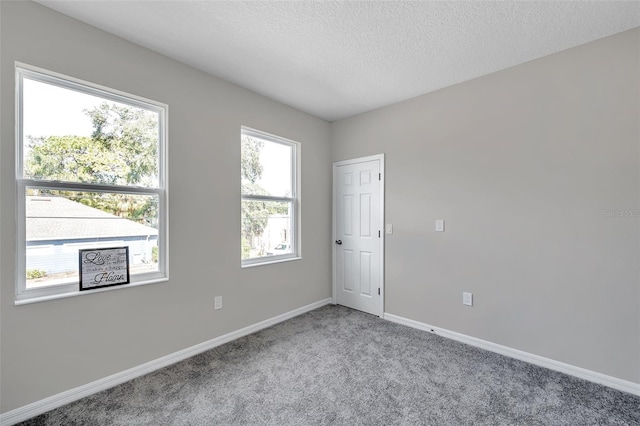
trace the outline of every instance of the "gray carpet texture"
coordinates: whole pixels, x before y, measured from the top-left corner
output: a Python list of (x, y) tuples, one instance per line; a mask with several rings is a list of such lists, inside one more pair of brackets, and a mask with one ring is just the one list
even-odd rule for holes
[(25, 425), (640, 425), (640, 397), (635, 396), (391, 322), (340, 306), (326, 306), (105, 391), (98, 393), (21, 423)]

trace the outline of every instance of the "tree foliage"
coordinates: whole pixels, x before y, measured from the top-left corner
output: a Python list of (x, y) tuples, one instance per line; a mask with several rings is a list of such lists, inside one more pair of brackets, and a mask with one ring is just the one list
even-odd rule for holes
[(243, 188), (242, 189), (243, 193), (246, 193), (252, 189), (247, 186), (252, 185), (256, 185), (256, 182), (261, 178), (263, 171), (263, 167), (260, 161), (260, 152), (264, 145), (263, 141), (246, 135), (242, 135), (241, 140), (241, 176)]
[[(273, 202), (253, 200), (242, 200), (242, 258), (245, 259), (249, 257), (253, 238), (262, 236), (270, 215), (286, 213), (286, 209)], [(241, 182), (243, 194), (258, 195), (270, 195), (267, 191), (258, 184), (263, 172), (263, 167), (260, 160), (260, 154), (265, 143), (261, 140), (243, 134), (241, 141)], [(259, 247), (259, 255), (264, 254), (264, 247)]]
[(156, 184), (158, 173), (157, 155), (158, 151), (158, 126), (157, 115), (143, 109), (112, 104), (104, 103), (87, 112), (91, 120), (94, 130), (91, 137), (105, 149), (117, 152), (119, 163), (124, 164), (118, 177), (122, 184), (148, 186)]
[[(262, 195), (266, 195), (266, 191), (259, 186), (257, 182), (262, 176), (263, 168), (260, 162), (260, 151), (264, 145), (263, 141), (242, 134), (241, 141), (241, 189), (243, 194)], [(260, 236), (263, 232), (268, 220), (269, 210), (266, 203), (261, 201), (257, 201), (243, 200), (241, 204), (242, 232), (242, 259), (250, 257), (253, 236)]]
[[(27, 154), (25, 161), (25, 171), (27, 176), (33, 178), (62, 181), (116, 185), (156, 186), (158, 179), (157, 151), (158, 147), (158, 128), (157, 115), (139, 108), (105, 102), (85, 112), (93, 127), (93, 131), (91, 137), (70, 135), (66, 136), (28, 137)], [(79, 192), (52, 190), (40, 190), (55, 195), (64, 196), (92, 207), (157, 228), (157, 204), (154, 197), (115, 193)]]

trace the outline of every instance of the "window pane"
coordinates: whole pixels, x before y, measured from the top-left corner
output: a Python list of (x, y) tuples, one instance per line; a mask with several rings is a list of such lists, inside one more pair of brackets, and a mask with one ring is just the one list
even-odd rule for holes
[(23, 128), (23, 157), (25, 178), (120, 185), (130, 185), (148, 187), (158, 187), (159, 113), (31, 79), (24, 77), (23, 82), (23, 108), (22, 112)]
[(242, 259), (247, 259), (266, 256), (273, 256), (293, 253), (292, 248), (292, 217), (293, 207), (292, 202), (258, 201), (253, 200), (242, 200)]
[(49, 190), (28, 187), (25, 199), (26, 233), (26, 288), (35, 288), (50, 285), (78, 282), (78, 249), (120, 247), (129, 246), (130, 275), (158, 271), (158, 195), (147, 195)]
[(269, 141), (242, 134), (242, 159), (241, 163), (242, 173), (242, 193), (246, 195), (268, 195), (278, 197), (293, 197), (292, 166), (292, 160), (293, 146)]

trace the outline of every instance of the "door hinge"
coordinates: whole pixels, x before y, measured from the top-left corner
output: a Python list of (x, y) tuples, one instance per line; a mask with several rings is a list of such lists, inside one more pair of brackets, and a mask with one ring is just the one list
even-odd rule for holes
[(381, 173), (379, 173), (379, 182), (381, 179)]
[(378, 235), (380, 239), (381, 236), (381, 231), (379, 229)]
[(381, 294), (380, 289), (379, 287), (378, 289), (378, 295), (380, 295)]

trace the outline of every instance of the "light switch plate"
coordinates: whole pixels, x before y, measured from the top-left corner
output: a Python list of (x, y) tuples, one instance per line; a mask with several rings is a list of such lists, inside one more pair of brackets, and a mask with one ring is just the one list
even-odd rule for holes
[(391, 224), (386, 224), (386, 234), (393, 234), (393, 225)]
[(444, 232), (444, 220), (442, 219), (437, 219), (435, 222), (435, 231), (438, 232)]
[(468, 292), (463, 292), (463, 304), (469, 306), (473, 306), (473, 294)]

